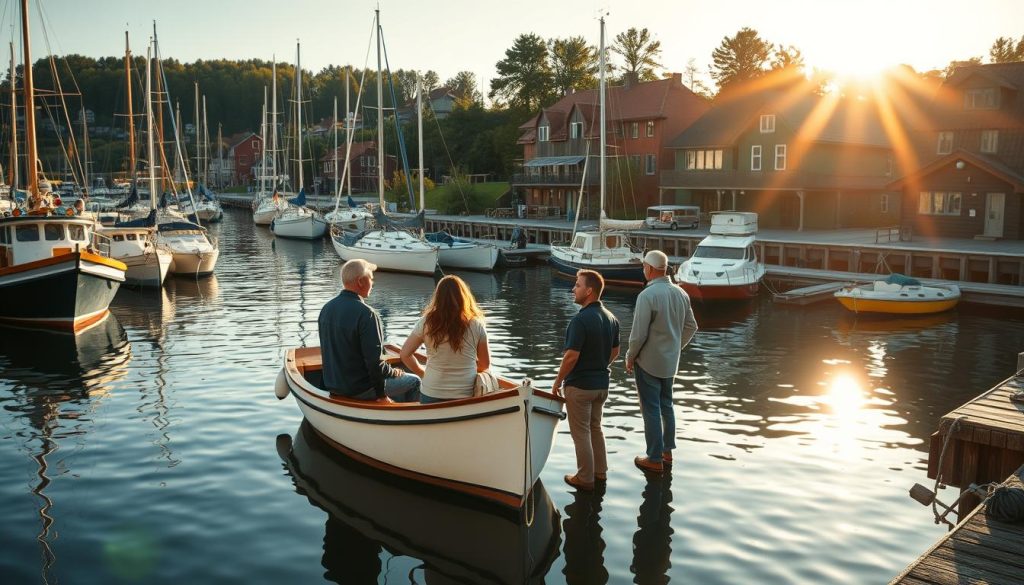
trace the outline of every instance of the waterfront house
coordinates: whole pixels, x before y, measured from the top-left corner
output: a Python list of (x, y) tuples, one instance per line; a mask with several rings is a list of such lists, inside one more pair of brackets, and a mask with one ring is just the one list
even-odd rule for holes
[(229, 138), (228, 158), (232, 159), (234, 166), (234, 173), (233, 178), (234, 184), (247, 184), (253, 180), (252, 167), (258, 163), (262, 153), (262, 140), (260, 136), (252, 132), (243, 132)]
[[(664, 79), (641, 83), (627, 74), (624, 85), (607, 87), (606, 110), (608, 169), (606, 211), (610, 217), (642, 217), (647, 206), (658, 203), (659, 172), (671, 168), (672, 152), (666, 147), (671, 140), (709, 109), (707, 101), (683, 86), (680, 73)], [(600, 139), (599, 100), (598, 89), (573, 92), (539, 112), (519, 127), (520, 135), (517, 142), (524, 147), (522, 165), (514, 172), (511, 183), (515, 199), (550, 216), (573, 215), (582, 185), (584, 196), (581, 217), (595, 218), (599, 193), (598, 159)]]
[[(442, 120), (449, 116), (455, 107), (456, 99), (455, 95), (449, 87), (443, 86), (434, 89), (424, 96), (424, 115), (431, 111), (438, 120)], [(410, 99), (398, 111), (399, 120), (403, 123), (414, 123), (416, 120), (416, 100), (415, 95)]]
[(760, 226), (803, 230), (894, 225), (899, 221), (899, 196), (887, 188), (894, 178), (895, 164), (890, 139), (876, 101), (821, 92), (819, 87), (799, 74), (782, 71), (753, 80), (717, 98), (712, 109), (678, 135), (669, 145), (674, 155), (674, 168), (661, 173), (659, 203), (700, 205), (702, 211), (735, 210), (758, 212)]
[[(376, 142), (371, 141), (353, 143), (349, 154), (353, 193), (376, 192), (378, 185), (378, 155)], [(343, 144), (338, 147), (337, 156), (333, 150), (329, 151), (320, 159), (321, 175), (332, 192), (336, 192), (338, 182), (342, 176), (347, 147)], [(386, 181), (392, 180), (393, 174), (398, 168), (398, 163), (396, 157), (392, 155), (386, 155), (384, 173)], [(335, 156), (337, 160), (337, 168), (335, 164)]]
[(944, 82), (908, 132), (912, 145), (901, 155), (912, 160), (911, 171), (893, 182), (890, 187), (902, 193), (901, 233), (905, 239), (921, 236), (991, 239), (1024, 239), (1024, 212), (1020, 199), (1024, 191), (1024, 62), (961, 66)]

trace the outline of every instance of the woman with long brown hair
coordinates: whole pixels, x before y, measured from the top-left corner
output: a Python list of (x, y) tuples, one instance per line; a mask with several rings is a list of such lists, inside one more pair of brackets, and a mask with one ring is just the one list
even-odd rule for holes
[[(432, 403), (472, 396), (476, 374), (487, 370), (490, 365), (490, 355), (483, 313), (465, 282), (457, 276), (449, 275), (440, 280), (428, 305), (401, 350), (401, 359), (409, 371), (422, 377), (421, 403)], [(421, 344), (426, 346), (427, 361), (422, 365), (414, 354)]]

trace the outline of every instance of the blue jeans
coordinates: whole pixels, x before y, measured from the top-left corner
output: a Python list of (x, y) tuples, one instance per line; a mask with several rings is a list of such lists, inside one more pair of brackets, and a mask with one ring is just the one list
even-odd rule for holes
[[(396, 378), (389, 378), (385, 380), (385, 394), (390, 398), (396, 402), (418, 402), (420, 399), (420, 385), (421, 381), (419, 377), (413, 374), (408, 373), (404, 373)], [(358, 395), (351, 397), (357, 400), (376, 400), (376, 393), (372, 388)]]
[(675, 420), (672, 399), (673, 378), (658, 378), (644, 371), (638, 364), (634, 363), (634, 373), (640, 401), (645, 430), (645, 437), (648, 459), (653, 462), (662, 462), (663, 452), (675, 449)]

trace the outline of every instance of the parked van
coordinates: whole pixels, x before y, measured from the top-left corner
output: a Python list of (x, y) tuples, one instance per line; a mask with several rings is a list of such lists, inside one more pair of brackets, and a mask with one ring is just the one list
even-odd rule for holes
[(659, 205), (648, 207), (645, 222), (646, 227), (653, 229), (664, 228), (675, 230), (680, 227), (697, 228), (699, 223), (700, 213), (700, 206), (672, 205)]

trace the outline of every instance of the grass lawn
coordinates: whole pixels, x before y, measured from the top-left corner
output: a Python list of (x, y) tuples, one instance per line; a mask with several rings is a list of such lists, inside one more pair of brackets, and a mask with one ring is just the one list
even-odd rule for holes
[[(477, 195), (477, 201), (485, 207), (493, 207), (495, 201), (509, 190), (509, 182), (489, 182), (487, 183), (479, 183), (473, 184), (474, 191)], [(453, 184), (439, 186), (432, 190), (425, 193), (426, 205), (427, 209), (439, 209), (441, 201), (445, 200), (448, 196), (461, 197)]]

